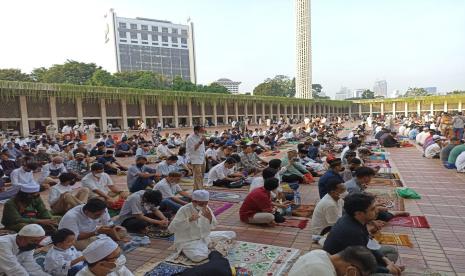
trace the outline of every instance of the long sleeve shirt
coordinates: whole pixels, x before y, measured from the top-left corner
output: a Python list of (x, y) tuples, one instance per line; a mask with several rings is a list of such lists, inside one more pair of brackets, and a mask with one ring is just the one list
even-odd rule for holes
[(40, 197), (38, 198), (32, 199), (30, 204), (26, 207), (23, 213), (20, 212), (19, 207), (16, 203), (14, 198), (9, 199), (5, 204), (4, 207), (2, 220), (2, 224), (6, 227), (21, 223), (26, 223), (28, 224), (35, 223), (37, 219), (51, 219), (52, 217), (50, 211), (46, 208), (44, 203)]
[[(64, 250), (57, 248), (54, 245), (47, 253), (45, 257), (44, 265), (44, 269), (48, 272), (55, 276), (68, 276), (68, 270), (71, 269), (71, 262), (77, 258), (82, 256), (82, 253), (73, 246), (68, 249)], [(82, 262), (75, 264), (76, 265), (82, 264)]]
[(9, 276), (9, 275), (22, 276), (51, 276), (47, 273), (42, 270), (42, 269), (35, 261), (33, 257), (34, 252), (33, 250), (29, 251), (20, 252), (19, 248), (16, 242), (17, 235), (15, 234), (13, 235), (6, 235), (0, 237), (0, 274), (4, 273)]
[(21, 166), (20, 168), (13, 170), (10, 175), (10, 178), (13, 186), (18, 186), (32, 183), (36, 183), (38, 185), (33, 176), (33, 172), (26, 172)]
[[(187, 156), (191, 163), (192, 164), (197, 164), (195, 165), (204, 164), (205, 160), (205, 145), (204, 143), (200, 143), (201, 139), (201, 136), (194, 134), (190, 134), (192, 135), (189, 135), (186, 141), (186, 152)], [(196, 149), (195, 147), (199, 144), (198, 148)]]

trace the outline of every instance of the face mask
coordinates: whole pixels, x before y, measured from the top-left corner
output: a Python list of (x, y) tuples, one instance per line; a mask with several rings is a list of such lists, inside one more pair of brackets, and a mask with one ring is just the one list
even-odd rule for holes
[(144, 165), (145, 164), (137, 163), (136, 162), (136, 166), (139, 168), (143, 167)]
[(30, 251), (35, 249), (39, 246), (36, 244), (28, 244), (25, 246), (19, 247), (19, 250), (24, 252), (26, 251)]
[(347, 191), (344, 192), (339, 195), (339, 196), (342, 200), (343, 199), (350, 193)]
[(98, 178), (102, 177), (103, 173), (95, 173), (94, 176)]
[(116, 267), (111, 270), (111, 272), (115, 272), (120, 270), (125, 264), (126, 263), (126, 259), (124, 255), (120, 255), (115, 262)]

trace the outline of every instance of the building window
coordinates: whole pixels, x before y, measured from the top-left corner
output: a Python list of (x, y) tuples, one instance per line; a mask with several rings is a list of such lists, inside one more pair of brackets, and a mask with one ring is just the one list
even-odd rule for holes
[(185, 29), (181, 30), (181, 34), (185, 36), (187, 36), (187, 30), (183, 30)]
[(158, 35), (156, 35), (152, 34), (152, 41), (158, 41)]
[(187, 48), (187, 46), (185, 45), (181, 45), (182, 48)]
[(139, 42), (137, 41), (131, 40), (131, 43), (136, 44)]
[(166, 36), (162, 36), (162, 42), (168, 42), (168, 37)]
[(143, 44), (147, 45), (149, 43), (146, 41), (142, 41), (142, 45)]
[(120, 39), (120, 42), (125, 43), (128, 41), (125, 39)]
[(178, 41), (177, 37), (171, 37), (172, 43), (178, 43)]
[(181, 38), (181, 43), (183, 44), (187, 44), (187, 39), (185, 38)]
[(148, 28), (148, 25), (141, 25), (141, 30), (146, 30), (147, 32)]
[(126, 32), (122, 31), (119, 31), (119, 37), (122, 38), (126, 38), (127, 34), (126, 36)]
[(162, 46), (164, 46), (168, 47), (168, 44), (162, 44)]
[(137, 34), (136, 32), (130, 32), (130, 35), (131, 39), (138, 39)]
[(148, 34), (144, 33), (141, 33), (141, 39), (144, 40), (148, 40)]
[(159, 43), (152, 42), (152, 45), (157, 45), (158, 47)]
[(172, 28), (172, 33), (174, 34), (178, 34), (178, 29), (174, 28)]
[(126, 23), (120, 22), (119, 24), (119, 28), (121, 28), (126, 29), (127, 27)]
[(152, 26), (151, 28), (152, 32), (158, 32), (158, 27), (156, 26)]
[(163, 34), (164, 33), (168, 33), (168, 28), (164, 27), (162, 29)]
[(130, 28), (133, 29), (137, 29), (137, 24), (130, 24)]

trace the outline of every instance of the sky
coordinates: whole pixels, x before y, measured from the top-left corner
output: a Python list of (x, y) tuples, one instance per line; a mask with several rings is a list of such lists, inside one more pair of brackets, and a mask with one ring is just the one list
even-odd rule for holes
[[(75, 1), (57, 0), (17, 0), (13, 1), (1, 0), (0, 16), (0, 68), (19, 68), (28, 73), (34, 68), (61, 63), (68, 59), (86, 62), (93, 62), (106, 68), (111, 57), (104, 47), (104, 15), (110, 8), (114, 8), (117, 16), (162, 19), (185, 24), (189, 16), (195, 23), (196, 56), (198, 83), (208, 84), (223, 77), (242, 82), (240, 90), (247, 93), (266, 79), (279, 74), (293, 77), (295, 73), (295, 25), (294, 0), (86, 0)], [(343, 86), (353, 89), (364, 88), (372, 89), (375, 80), (387, 80), (389, 93), (397, 89), (403, 92), (409, 87), (425, 87), (436, 86), (441, 93), (458, 89), (465, 90), (465, 0), (312, 0), (312, 57), (313, 83), (320, 83), (326, 95), (333, 96)]]

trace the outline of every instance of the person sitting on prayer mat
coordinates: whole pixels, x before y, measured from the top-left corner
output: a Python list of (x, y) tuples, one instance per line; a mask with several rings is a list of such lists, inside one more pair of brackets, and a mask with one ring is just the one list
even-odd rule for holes
[(228, 259), (227, 259), (218, 251), (215, 250), (210, 253), (208, 257), (209, 261), (207, 263), (196, 266), (185, 270), (175, 275), (180, 276), (232, 276), (231, 266)]
[(127, 171), (127, 167), (121, 164), (115, 159), (113, 150), (106, 150), (103, 156), (97, 159), (97, 162), (103, 164), (104, 166), (104, 172), (111, 175), (118, 175), (119, 172), (124, 171), (122, 172)]
[(433, 143), (426, 147), (424, 154), (425, 157), (431, 159), (439, 159), (441, 151), (443, 140), (440, 135), (434, 135), (433, 138)]
[(344, 203), (343, 198), (348, 194), (345, 186), (343, 182), (337, 179), (332, 179), (327, 182), (326, 188), (327, 187), (328, 192), (317, 204), (313, 213), (311, 221), (311, 231), (313, 235), (320, 235), (322, 236), (329, 232), (331, 228), (342, 215), (342, 212)]
[(377, 215), (377, 209), (375, 197), (367, 193), (352, 193), (345, 197), (344, 202), (344, 214), (331, 229), (324, 243), (323, 249), (330, 254), (336, 254), (350, 246), (364, 246), (371, 250), (371, 251), (376, 258), (378, 265), (376, 273), (390, 273), (398, 276), (405, 268), (404, 266), (399, 266), (395, 264), (398, 258), (398, 254), (397, 249), (391, 246), (386, 246), (380, 245), (375, 241), (370, 239), (370, 233), (379, 231), (379, 229), (372, 229), (368, 230), (369, 224), (375, 220)]
[(76, 183), (77, 179), (76, 175), (72, 173), (62, 173), (59, 177), (59, 183), (51, 187), (48, 199), (49, 203), (54, 214), (60, 215), (64, 215), (67, 211), (76, 206), (83, 204), (87, 202), (90, 191), (88, 188), (84, 187), (74, 189), (73, 186)]
[(99, 234), (105, 234), (110, 236), (116, 240), (121, 240), (126, 231), (123, 227), (114, 225), (107, 210), (105, 202), (97, 198), (93, 198), (83, 205), (79, 205), (71, 209), (64, 215), (59, 224), (58, 228), (61, 229), (66, 228), (74, 232), (76, 238), (75, 247), (79, 250), (83, 250), (92, 242), (96, 240)]
[(154, 178), (159, 176), (155, 169), (146, 166), (147, 162), (147, 158), (144, 156), (136, 156), (136, 164), (130, 166), (127, 173), (127, 183), (130, 193), (134, 193), (141, 190), (145, 190), (148, 186), (149, 187), (153, 186)]
[(39, 245), (41, 241), (45, 238), (46, 234), (43, 228), (37, 224), (28, 224), (21, 229), (18, 234), (11, 234), (0, 236), (0, 274), (4, 275), (27, 276), (31, 275), (34, 276), (50, 276), (50, 274), (46, 273), (34, 259), (34, 251)]
[(57, 231), (51, 235), (51, 238), (53, 245), (48, 251), (45, 257), (44, 266), (45, 271), (46, 271), (54, 276), (74, 276), (79, 271), (85, 267), (84, 260), (85, 260), (81, 252), (74, 247), (75, 237), (74, 233), (68, 229), (64, 228)]
[(1, 223), (8, 229), (17, 232), (28, 224), (35, 223), (41, 225), (48, 233), (53, 232), (56, 228), (59, 217), (54, 217), (46, 207), (40, 196), (40, 186), (34, 182), (26, 185), (21, 185), (19, 192), (12, 198), (7, 201), (4, 206), (3, 211), (2, 219)]
[(242, 173), (238, 172), (234, 172), (234, 168), (237, 162), (234, 158), (228, 157), (226, 160), (218, 164), (211, 168), (208, 174), (208, 179), (207, 186), (216, 186), (232, 188), (231, 183), (237, 182), (243, 179)]
[(117, 224), (126, 228), (129, 233), (146, 234), (148, 226), (153, 225), (166, 228), (169, 224), (169, 220), (159, 209), (160, 204), (162, 201), (162, 195), (160, 191), (146, 190), (142, 190), (130, 195), (125, 202), (115, 222)]
[[(344, 171), (340, 173), (342, 177), (344, 182), (348, 181), (353, 178), (353, 175), (356, 169), (362, 166), (362, 162), (359, 158), (355, 158), (355, 152), (350, 152), (346, 154), (350, 160)], [(351, 157), (353, 154), (353, 158)]]
[(91, 173), (87, 174), (82, 180), (82, 186), (87, 188), (91, 191), (90, 198), (98, 197), (106, 202), (110, 206), (111, 206), (120, 200), (127, 198), (128, 192), (122, 191), (114, 184), (112, 180), (108, 174), (104, 172), (104, 165), (100, 163), (95, 163), (91, 165)]
[(272, 226), (275, 225), (275, 210), (272, 203), (271, 192), (276, 193), (279, 186), (279, 180), (275, 178), (269, 178), (264, 181), (264, 186), (255, 189), (248, 194), (240, 208), (239, 215), (242, 222), (253, 224), (267, 224)]
[[(13, 186), (17, 186), (26, 185), (32, 183), (37, 183), (34, 178), (33, 173), (38, 167), (38, 163), (31, 161), (33, 160), (23, 160), (22, 162), (22, 166), (19, 168), (12, 171), (10, 175), (11, 182)], [(49, 188), (47, 187), (43, 187), (43, 189)]]
[(123, 254), (117, 243), (107, 237), (100, 238), (91, 243), (83, 252), (84, 259), (89, 264), (75, 275), (77, 276), (133, 276), (133, 273), (125, 266), (126, 262), (126, 258)]
[(164, 207), (163, 209), (167, 208), (174, 212), (176, 212), (184, 205), (188, 204), (191, 200), (191, 196), (187, 191), (183, 191), (179, 184), (181, 178), (181, 174), (176, 172), (170, 172), (167, 177), (161, 180), (154, 186), (153, 190), (160, 191), (163, 197), (163, 201), (162, 202)]
[(48, 187), (55, 185), (59, 182), (59, 178), (60, 174), (68, 172), (63, 162), (63, 158), (59, 156), (57, 156), (52, 159), (52, 162), (42, 166), (41, 173), (41, 175), (38, 182), (39, 182), (41, 186)]
[(465, 144), (459, 144), (450, 151), (449, 157), (447, 162), (450, 167), (455, 168), (456, 161), (458, 157), (461, 153), (465, 151)]
[(337, 254), (331, 255), (323, 250), (313, 250), (299, 257), (292, 267), (288, 275), (289, 276), (327, 276), (364, 275), (371, 275), (376, 271), (377, 265), (376, 259), (370, 251), (365, 246), (349, 246)]
[(158, 164), (156, 168), (156, 172), (163, 177), (167, 177), (170, 172), (180, 172), (179, 170), (179, 166), (177, 165), (178, 157), (175, 155), (171, 155), (166, 158), (166, 160), (164, 160)]
[(385, 136), (382, 142), (382, 145), (385, 147), (399, 147), (400, 144), (399, 143), (397, 139), (395, 138), (397, 134), (395, 131), (391, 131), (390, 133), (387, 133), (386, 138)]
[(209, 246), (211, 242), (216, 242), (223, 239), (234, 239), (236, 235), (234, 231), (210, 231), (216, 227), (218, 223), (212, 211), (208, 206), (209, 196), (209, 192), (205, 190), (195, 190), (192, 195), (192, 202), (180, 208), (167, 229), (174, 234), (174, 244), (178, 253), (182, 253), (193, 262), (199, 262), (208, 258), (209, 252)]
[(280, 166), (286, 168), (282, 173), (280, 171), (281, 179), (282, 181), (290, 183), (305, 183), (310, 184), (305, 176), (312, 173), (303, 165), (299, 161), (298, 154), (296, 150), (289, 150), (286, 157), (282, 158)]
[(345, 170), (346, 169), (342, 166), (342, 162), (340, 158), (334, 158), (336, 159), (329, 160), (327, 161), (330, 167), (329, 168), (327, 172), (321, 177), (320, 178), (318, 182), (318, 187), (320, 199), (324, 197), (325, 196), (327, 192), (326, 185), (330, 179), (337, 179), (343, 182), (343, 177), (339, 174)]
[(448, 169), (452, 169), (455, 168), (455, 164), (452, 165), (454, 166), (450, 166), (448, 163), (448, 159), (451, 152), (455, 147), (461, 143), (461, 141), (455, 137), (452, 137), (450, 140), (449, 144), (441, 149), (440, 155), (440, 159), (445, 167)]

